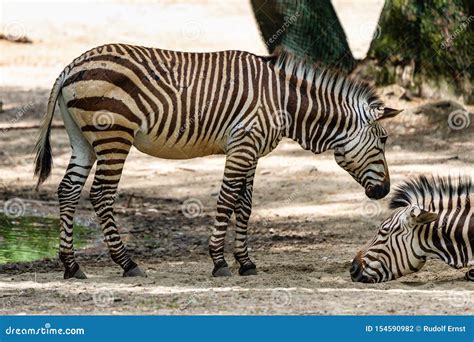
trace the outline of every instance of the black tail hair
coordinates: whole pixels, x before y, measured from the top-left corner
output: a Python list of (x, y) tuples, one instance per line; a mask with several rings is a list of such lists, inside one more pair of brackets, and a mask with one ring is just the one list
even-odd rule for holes
[(65, 71), (63, 71), (56, 80), (51, 91), (47, 106), (47, 110), (42, 123), (39, 136), (34, 149), (36, 154), (34, 175), (38, 177), (36, 189), (50, 176), (52, 169), (52, 164), (53, 164), (50, 140), (51, 125), (57, 100), (59, 96), (65, 76)]

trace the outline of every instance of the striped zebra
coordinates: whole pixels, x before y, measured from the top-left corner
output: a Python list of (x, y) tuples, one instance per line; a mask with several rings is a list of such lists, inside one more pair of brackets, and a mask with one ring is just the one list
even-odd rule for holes
[[(353, 261), (350, 273), (353, 281), (373, 283), (392, 280), (417, 271), (422, 268), (428, 258), (438, 258), (457, 269), (474, 265), (474, 217), (471, 202), (474, 198), (471, 180), (467, 178), (452, 179), (421, 176), (415, 179), (407, 181), (397, 188), (390, 203), (390, 208), (394, 210), (390, 217), (382, 222), (372, 240), (363, 248), (357, 254)], [(467, 280), (474, 280), (474, 268), (465, 274)]]
[(217, 201), (215, 224), (209, 244), (209, 251), (214, 264), (213, 276), (230, 276), (224, 256), (225, 235), (229, 220), (234, 212), (237, 221), (234, 255), (240, 266), (239, 275), (256, 274), (256, 265), (249, 259), (247, 245), (247, 226), (251, 212), (253, 182), (258, 159), (272, 151), (285, 136), (297, 141), (302, 147), (315, 153), (333, 149), (337, 163), (364, 187), (367, 196), (376, 199), (382, 198), (389, 192), (390, 182), (384, 152), (387, 133), (379, 123), (380, 119), (391, 117), (401, 112), (384, 107), (372, 88), (353, 80), (325, 70), (320, 71), (283, 51), (274, 56), (264, 57), (241, 51), (228, 51), (208, 53), (187, 53), (121, 44), (109, 44), (92, 49), (77, 58), (63, 70), (55, 82), (49, 98), (46, 115), (36, 147), (36, 173), (39, 185), (50, 175), (52, 159), (49, 137), (54, 108), (57, 102), (72, 146), (70, 163), (58, 189), (60, 208), (60, 245), (59, 256), (65, 267), (65, 277), (86, 278), (73, 256), (73, 216), (83, 186), (93, 164), (97, 161), (95, 176), (90, 192), (90, 199), (101, 225), (112, 259), (124, 269), (124, 276), (145, 276), (130, 257), (120, 237), (113, 215), (114, 198), (126, 158), (132, 146), (151, 156), (172, 159), (186, 159), (216, 154), (226, 154), (224, 175)]

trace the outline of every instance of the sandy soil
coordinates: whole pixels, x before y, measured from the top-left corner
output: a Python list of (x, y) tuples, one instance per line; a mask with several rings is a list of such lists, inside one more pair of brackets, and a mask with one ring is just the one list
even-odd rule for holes
[[(387, 199), (375, 202), (365, 198), (362, 189), (334, 162), (331, 153), (315, 156), (286, 140), (270, 155), (260, 161), (255, 182), (254, 209), (250, 225), (251, 254), (259, 269), (258, 277), (238, 277), (232, 258), (233, 222), (229, 228), (227, 258), (235, 276), (218, 280), (211, 277), (212, 262), (207, 255), (207, 243), (212, 224), (216, 197), (223, 170), (224, 156), (217, 156), (181, 161), (159, 160), (133, 150), (127, 162), (117, 201), (117, 219), (124, 237), (135, 259), (148, 274), (148, 278), (123, 279), (119, 268), (108, 258), (104, 244), (100, 242), (78, 252), (78, 259), (90, 279), (65, 281), (58, 260), (43, 260), (32, 263), (0, 266), (0, 313), (17, 313), (225, 314), (474, 314), (474, 284), (463, 281), (464, 271), (451, 269), (439, 261), (432, 260), (418, 273), (389, 283), (372, 285), (352, 283), (348, 271), (353, 255), (372, 235), (377, 224), (388, 214)], [(165, 2), (145, 8), (140, 2), (116, 4), (110, 11), (106, 4), (97, 5), (94, 12), (81, 3), (66, 8), (56, 3), (48, 5), (55, 20), (35, 15), (35, 5), (26, 13), (7, 1), (4, 6), (4, 20), (18, 21), (35, 44), (25, 45), (0, 42), (2, 81), (0, 95), (5, 112), (0, 114), (0, 127), (37, 123), (45, 107), (50, 85), (65, 64), (85, 50), (100, 43), (118, 41), (188, 50), (209, 50), (237, 48), (259, 53), (265, 52), (248, 5), (244, 2), (204, 2), (190, 4)], [(448, 129), (446, 117), (435, 122), (410, 113), (387, 124), (391, 135), (386, 154), (394, 184), (417, 174), (473, 174), (473, 129), (454, 131)], [(65, 130), (53, 130), (52, 138), (55, 167), (52, 177), (39, 192), (33, 192), (31, 149), (36, 131), (0, 130), (0, 207), (11, 198), (21, 198), (26, 205), (26, 214), (57, 215), (55, 190), (67, 164), (70, 149)], [(400, 100), (396, 88), (379, 89), (389, 106), (412, 108), (424, 102), (421, 98), (408, 102)], [(95, 224), (87, 195), (83, 194), (77, 214), (77, 221)], [(183, 213), (190, 198), (198, 204), (198, 216), (192, 217)], [(361, 28), (351, 27), (349, 32), (360, 32)], [(124, 26), (113, 24), (126, 18)], [(378, 8), (371, 2), (369, 8)]]

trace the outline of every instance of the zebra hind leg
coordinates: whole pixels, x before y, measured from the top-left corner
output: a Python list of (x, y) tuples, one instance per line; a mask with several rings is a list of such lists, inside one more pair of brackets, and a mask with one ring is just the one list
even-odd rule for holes
[(257, 273), (256, 265), (251, 261), (248, 255), (247, 235), (248, 221), (249, 221), (252, 209), (252, 202), (253, 184), (255, 173), (256, 165), (248, 172), (245, 186), (240, 194), (235, 212), (236, 218), (236, 232), (234, 248), (234, 257), (240, 263), (239, 275), (245, 276), (252, 275), (256, 275)]
[(90, 192), (90, 199), (103, 230), (104, 235), (104, 239), (109, 249), (112, 260), (116, 263), (121, 266), (124, 271), (123, 277), (140, 276), (147, 276), (130, 257), (122, 241), (115, 222), (113, 208), (117, 191), (118, 184), (122, 173), (124, 163), (129, 151), (130, 146), (110, 149), (105, 149), (97, 151), (97, 146), (101, 145), (97, 143), (96, 150), (98, 159), (95, 176)]
[(80, 198), (80, 195), (91, 168), (95, 161), (95, 157), (92, 150), (87, 148), (82, 148), (79, 153), (73, 149), (73, 153), (65, 174), (58, 187), (57, 195), (58, 194), (60, 214), (60, 234), (59, 257), (65, 268), (64, 279), (74, 278), (83, 279), (87, 278), (79, 266), (74, 257), (73, 239), (73, 222), (75, 210)]
[(465, 274), (465, 279), (469, 281), (474, 281), (474, 269), (472, 269), (468, 270)]

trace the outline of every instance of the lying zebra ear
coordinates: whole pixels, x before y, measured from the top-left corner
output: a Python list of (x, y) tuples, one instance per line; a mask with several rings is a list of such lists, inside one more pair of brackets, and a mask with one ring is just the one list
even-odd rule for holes
[(416, 207), (415, 207), (411, 210), (410, 215), (410, 222), (416, 225), (421, 225), (429, 223), (434, 221), (438, 218), (438, 214), (434, 212), (427, 211), (423, 209)]
[(392, 118), (401, 113), (404, 110), (398, 110), (390, 108), (385, 107), (383, 110), (383, 111), (376, 120), (381, 120), (385, 119)]

